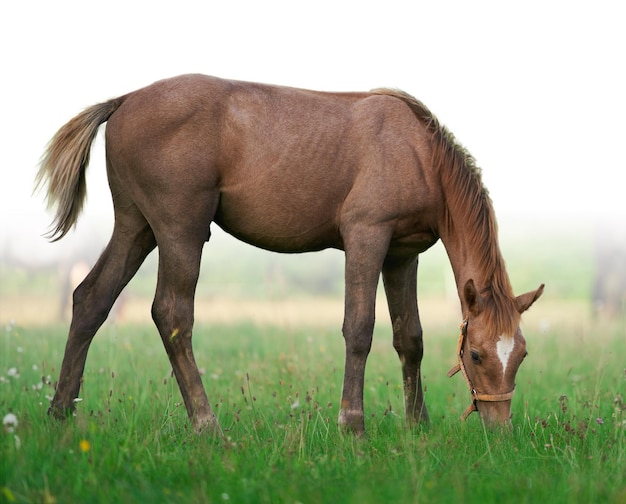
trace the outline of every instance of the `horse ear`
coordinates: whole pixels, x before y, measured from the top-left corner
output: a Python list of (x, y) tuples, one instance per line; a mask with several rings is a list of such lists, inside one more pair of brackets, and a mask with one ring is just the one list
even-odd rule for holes
[(469, 279), (466, 283), (464, 287), (464, 298), (468, 311), (474, 315), (478, 314), (482, 311), (483, 307), (483, 302), (482, 298), (475, 285), (472, 279)]
[(539, 288), (521, 295), (516, 298), (518, 310), (520, 314), (529, 309), (532, 304), (542, 295), (544, 288), (544, 284), (541, 284)]

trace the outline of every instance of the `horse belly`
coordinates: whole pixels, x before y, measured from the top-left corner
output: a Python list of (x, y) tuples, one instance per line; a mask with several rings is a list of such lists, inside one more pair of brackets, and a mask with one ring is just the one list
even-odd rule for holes
[(327, 248), (341, 248), (341, 242), (335, 219), (333, 205), (328, 202), (324, 204), (312, 204), (309, 198), (301, 199), (279, 193), (261, 195), (252, 193), (244, 197), (234, 194), (222, 193), (214, 221), (224, 230), (238, 239), (261, 248), (278, 252), (293, 253), (321, 250)]

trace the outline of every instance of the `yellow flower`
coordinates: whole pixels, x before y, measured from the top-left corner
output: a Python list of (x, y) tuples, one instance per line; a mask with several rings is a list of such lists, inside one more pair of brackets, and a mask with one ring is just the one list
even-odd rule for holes
[(80, 450), (84, 453), (85, 453), (91, 450), (91, 445), (89, 441), (83, 439), (83, 440), (80, 441), (79, 446)]

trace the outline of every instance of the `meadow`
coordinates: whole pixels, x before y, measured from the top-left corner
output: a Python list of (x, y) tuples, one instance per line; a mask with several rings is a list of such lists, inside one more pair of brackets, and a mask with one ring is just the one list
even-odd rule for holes
[(167, 359), (153, 328), (147, 326), (105, 327), (92, 347), (76, 417), (62, 424), (45, 416), (66, 333), (61, 327), (30, 329), (7, 325), (2, 332), (1, 411), (14, 413), (19, 423), (13, 432), (4, 432), (1, 438), (2, 464), (2, 499), (6, 502), (304, 502), (536, 502), (623, 502), (626, 498), (626, 420), (623, 327), (605, 327), (600, 337), (571, 336), (575, 328), (554, 329), (530, 345), (531, 356), (520, 372), (513, 410), (514, 431), (507, 435), (484, 431), (476, 414), (463, 424), (458, 418), (469, 398), (463, 382), (444, 377), (453, 356), (454, 335), (434, 334), (427, 343), (424, 376), (432, 421), (430, 427), (409, 430), (404, 425), (398, 364), (387, 335), (379, 334), (368, 366), (366, 398), (368, 439), (364, 442), (341, 434), (335, 426), (342, 375), (342, 343), (336, 329), (271, 327), (248, 323), (196, 329), (196, 353), (212, 401), (228, 440), (219, 441), (191, 432)]
[[(207, 392), (227, 437), (222, 441), (191, 431), (175, 380), (155, 327), (134, 313), (149, 310), (149, 280), (138, 278), (125, 319), (102, 327), (91, 348), (75, 417), (61, 423), (46, 416), (65, 345), (67, 323), (3, 317), (0, 329), (0, 415), (6, 422), (0, 436), (0, 502), (91, 502), (207, 502), (262, 503), (477, 502), (626, 503), (626, 327), (624, 320), (593, 318), (585, 292), (591, 266), (572, 268), (590, 249), (580, 249), (558, 260), (559, 244), (530, 262), (527, 256), (509, 254), (514, 287), (520, 292), (545, 280), (550, 290), (523, 319), (529, 354), (518, 374), (511, 433), (485, 431), (476, 413), (463, 423), (459, 418), (470, 398), (462, 378), (447, 379), (446, 372), (453, 363), (460, 315), (446, 297), (444, 282), (429, 282), (429, 275), (441, 276), (437, 257), (420, 279), (425, 286), (421, 309), (425, 332), (424, 384), (432, 424), (407, 430), (404, 423), (400, 369), (381, 298), (373, 349), (368, 362), (365, 396), (367, 440), (341, 434), (336, 425), (343, 370), (343, 341), (341, 337), (341, 297), (325, 282), (329, 295), (305, 296), (299, 291), (285, 297), (283, 283), (272, 284), (278, 292), (268, 300), (249, 292), (245, 300), (230, 293), (230, 302), (213, 298), (215, 284), (200, 286), (194, 347)], [(4, 272), (2, 317), (31, 280)], [(320, 269), (335, 272), (332, 261)], [(35, 303), (42, 315), (47, 309)]]

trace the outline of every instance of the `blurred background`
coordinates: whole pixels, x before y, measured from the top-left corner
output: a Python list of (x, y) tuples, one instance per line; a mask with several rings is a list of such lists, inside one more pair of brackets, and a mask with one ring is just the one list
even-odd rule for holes
[[(85, 107), (176, 74), (196, 72), (231, 78), (334, 91), (365, 90), (383, 86), (400, 88), (421, 99), (475, 156), (493, 200), (500, 226), (501, 244), (515, 290), (520, 293), (546, 283), (545, 297), (531, 312), (533, 328), (543, 330), (565, 319), (623, 318), (626, 287), (626, 211), (624, 201), (624, 118), (626, 114), (623, 9), (618, 2), (597, 2), (395, 1), (203, 1), (60, 1), (4, 2), (0, 8), (3, 77), (0, 164), (0, 323), (28, 325), (69, 321), (69, 294), (94, 263), (109, 237), (114, 222), (105, 172), (102, 131), (94, 145), (88, 176), (88, 202), (76, 230), (63, 240), (50, 245), (43, 236), (53, 216), (46, 209), (43, 194), (33, 193), (33, 182), (44, 147), (59, 127)], [(197, 321), (245, 319), (276, 323), (340, 323), (343, 313), (343, 256), (336, 250), (290, 257), (261, 251), (235, 241), (214, 226), (212, 242), (206, 246), (197, 297)], [(422, 256), (419, 283), (423, 319), (431, 324), (460, 318), (451, 271), (440, 243)], [(156, 283), (156, 251), (124, 292), (112, 319), (122, 322), (149, 322), (151, 300)]]

